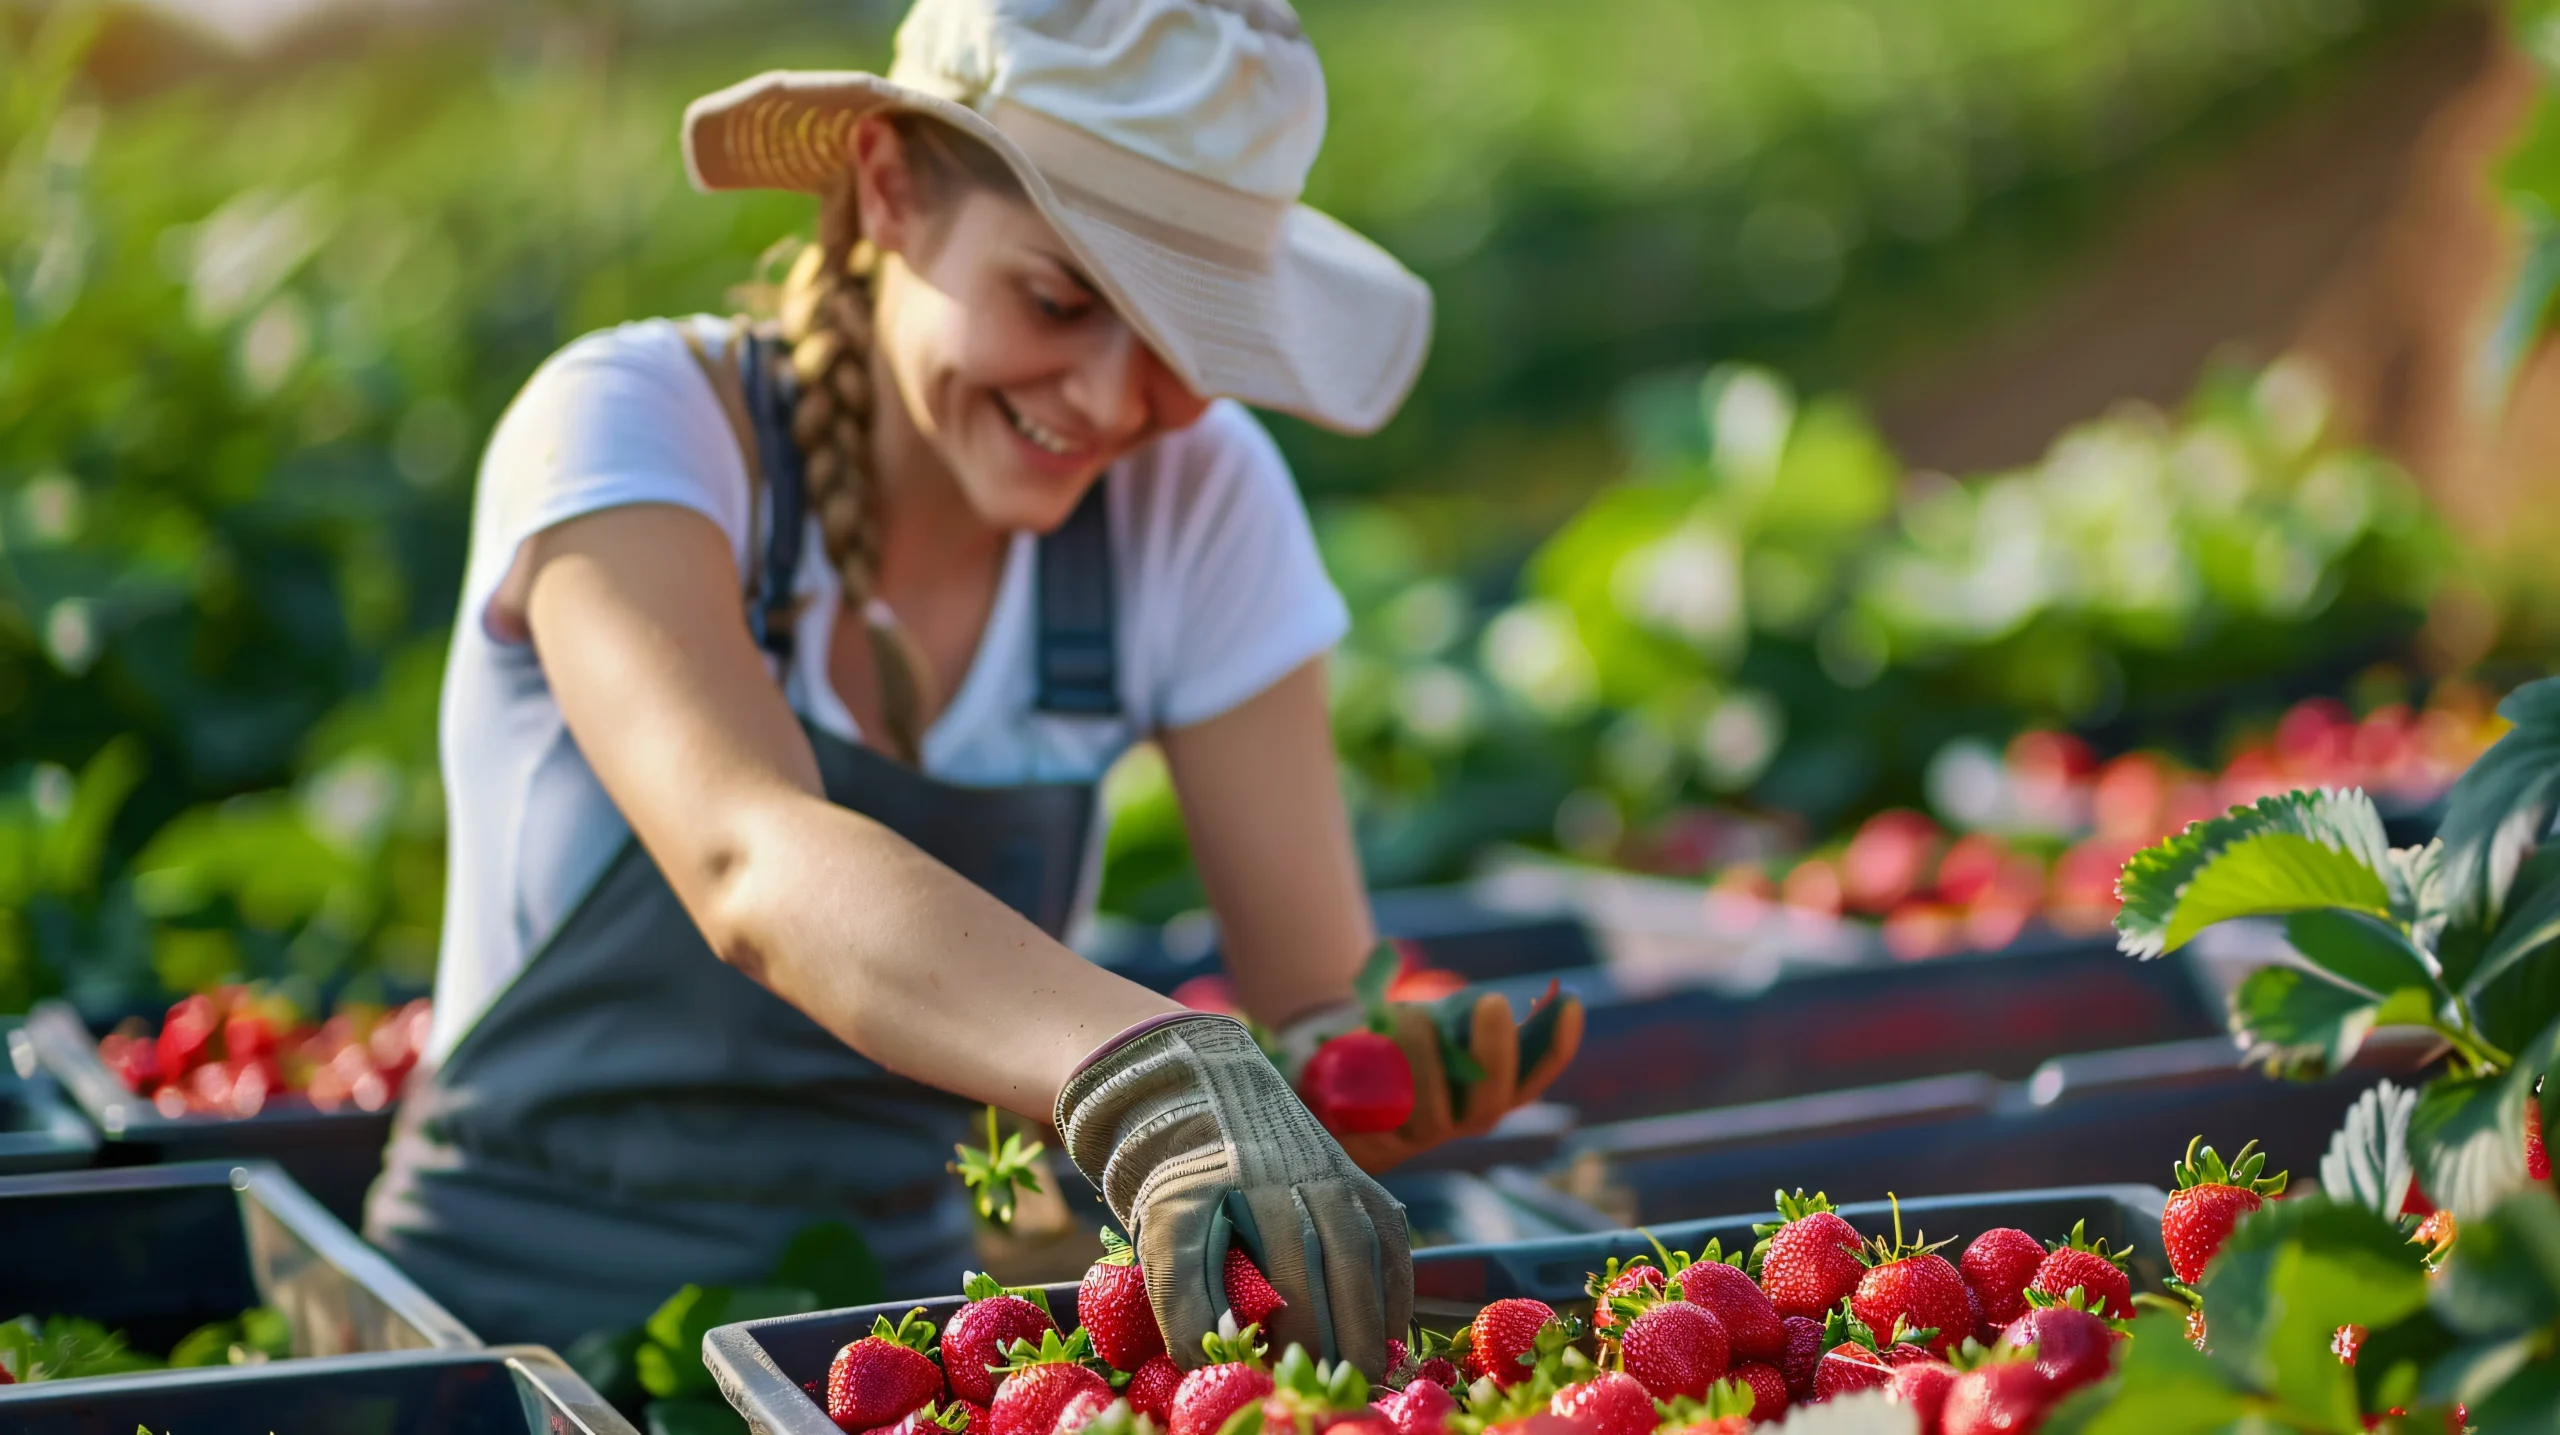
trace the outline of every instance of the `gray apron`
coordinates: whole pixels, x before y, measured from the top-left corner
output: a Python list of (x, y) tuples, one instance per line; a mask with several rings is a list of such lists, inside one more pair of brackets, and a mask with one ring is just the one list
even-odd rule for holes
[[(636, 1325), (683, 1283), (761, 1284), (789, 1237), (814, 1221), (846, 1220), (864, 1234), (896, 1295), (951, 1290), (971, 1254), (970, 1212), (948, 1163), (976, 1108), (871, 1063), (791, 1005), (717, 958), (636, 838), (429, 1078), (407, 1094), (367, 1210), (365, 1235), (485, 1340), (565, 1345), (587, 1330)], [(810, 729), (827, 799), (880, 821), (1057, 937), (1070, 919), (1096, 797), (1086, 782), (980, 788), (941, 783), (862, 747)], [(1106, 489), (1099, 481), (1069, 520), (1039, 543), (1038, 683), (1042, 710), (1105, 719), (1118, 713)], [(771, 490), (771, 534), (748, 610), (758, 641), (787, 666), (792, 657), (791, 578), (799, 569), (805, 509), (798, 452), (787, 436), (788, 397), (770, 377), (766, 341), (750, 340), (742, 367), (761, 465)]]

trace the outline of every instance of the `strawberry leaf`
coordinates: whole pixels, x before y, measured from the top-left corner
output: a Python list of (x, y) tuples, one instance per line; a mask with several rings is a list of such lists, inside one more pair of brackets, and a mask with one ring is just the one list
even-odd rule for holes
[(2383, 872), (2390, 864), (2388, 844), (2372, 802), (2363, 792), (2323, 790), (2274, 796), (2189, 827), (2181, 834), (2136, 854), (2125, 866), (2117, 888), (2124, 904), (2115, 921), (2122, 951), (2147, 959), (2175, 949), (2206, 927), (2230, 918), (2334, 907), (2389, 916), (2393, 897)]
[(2526, 1183), (2523, 1152), (2523, 1105), (2514, 1082), (2504, 1075), (2478, 1078), (2441, 1077), (2426, 1085), (2410, 1117), (2407, 1138), (2418, 1176), (2431, 1200), (2466, 1224), (2487, 1213)]
[(2417, 1092), (2385, 1081), (2361, 1094), (2330, 1142), (2319, 1167), (2321, 1191), (2332, 1198), (2361, 1205), (2389, 1219), (2397, 1219), (2412, 1182), (2415, 1170), (2408, 1146), (2408, 1123), (2417, 1101)]
[(2316, 1197), (2270, 1203), (2242, 1220), (2207, 1271), (2202, 1290), (2212, 1327), (2212, 1358), (2230, 1377), (2272, 1396), (2309, 1428), (2355, 1430), (2362, 1423), (2354, 1370), (2339, 1363), (2330, 1347), (2339, 1326), (2352, 1323), (2380, 1330), (2424, 1308), (2429, 1299), (2426, 1269), (2392, 1222), (2360, 1206)]
[(2514, 725), (2461, 776), (2446, 799), (2446, 814), (2438, 832), (2445, 849), (2440, 863), (2441, 901), (2453, 924), (2484, 928), (2496, 926), (2518, 867), (2546, 836), (2560, 801), (2560, 679), (2546, 679), (2519, 687), (2500, 703), (2497, 713)]
[(2248, 973), (2230, 996), (2230, 1024), (2247, 1049), (2248, 1058), (2282, 1074), (2309, 1079), (2346, 1066), (2382, 1017), (2382, 1005), (2366, 994), (2307, 970), (2273, 965)]

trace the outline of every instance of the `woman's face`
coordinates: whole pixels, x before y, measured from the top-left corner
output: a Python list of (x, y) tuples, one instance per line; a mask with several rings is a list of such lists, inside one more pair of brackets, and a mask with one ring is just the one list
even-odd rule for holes
[(893, 130), (875, 120), (859, 128), (853, 140), (867, 230), (882, 253), (876, 340), (917, 432), (953, 475), (970, 506), (991, 526), (1045, 532), (1062, 523), (1091, 483), (1112, 463), (1149, 439), (1197, 420), (1207, 403), (1186, 388), (1097, 293), (1049, 223), (1028, 202), (963, 183), (923, 204)]

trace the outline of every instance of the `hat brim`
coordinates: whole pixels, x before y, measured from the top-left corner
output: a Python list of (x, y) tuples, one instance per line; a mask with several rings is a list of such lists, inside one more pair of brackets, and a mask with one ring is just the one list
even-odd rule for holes
[[(1374, 432), (1398, 409), (1417, 376), (1431, 333), (1429, 288), (1377, 245), (1311, 206), (1287, 205), (1270, 244), (1233, 244), (1144, 212), (1109, 195), (1054, 184), (1017, 141), (975, 108), (868, 73), (774, 71), (696, 100), (685, 112), (683, 146), (689, 177), (703, 191), (775, 187), (819, 194), (842, 179), (852, 127), (870, 114), (905, 110), (936, 119), (985, 144), (1002, 158), (1114, 308), (1187, 385), (1204, 396), (1230, 397), (1354, 435)], [(1159, 168), (1154, 161), (1121, 151), (1123, 164)]]

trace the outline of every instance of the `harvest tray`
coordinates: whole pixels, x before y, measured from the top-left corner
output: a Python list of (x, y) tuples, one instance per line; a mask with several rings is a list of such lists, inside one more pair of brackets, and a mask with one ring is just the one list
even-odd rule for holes
[[(165, 1351), (192, 1329), (264, 1304), (288, 1316), (296, 1356), (480, 1346), (472, 1333), (270, 1163), (250, 1162), (98, 1170), (0, 1179), (0, 1229), (8, 1251), (0, 1263), (0, 1320), (24, 1313), (86, 1317), (124, 1332), (138, 1350)], [(9, 1413), (0, 1417), (0, 1429), (17, 1429)], [(341, 1428), (278, 1424), (278, 1430)], [(118, 1435), (129, 1435), (135, 1422), (128, 1417)]]
[[(1594, 965), (1599, 959), (1598, 949), (1578, 914), (1567, 905), (1544, 911), (1491, 906), (1463, 884), (1379, 892), (1371, 897), (1374, 922), (1380, 935), (1409, 941), (1429, 964), (1480, 982)], [(1214, 930), (1204, 926), (1189, 940), (1180, 925), (1162, 927), (1122, 924), (1102, 929), (1083, 946), (1086, 954), (1119, 974), (1159, 991), (1168, 991), (1185, 980), (1221, 971)]]
[(164, 1117), (149, 1099), (131, 1093), (99, 1059), (95, 1037), (67, 1002), (41, 1002), (10, 1037), (12, 1057), (22, 1070), (34, 1066), (52, 1075), (100, 1135), (99, 1164), (113, 1166), (215, 1159), (264, 1159), (277, 1163), (342, 1223), (361, 1225), (364, 1195), (380, 1168), (394, 1112), (324, 1112), (300, 1102), (241, 1119), (199, 1114)]
[[(13, 1062), (0, 1064), (0, 1176), (80, 1168), (90, 1165), (96, 1157), (100, 1139), (90, 1125), (65, 1098), (57, 1082), (30, 1060), (23, 1072)], [(0, 1022), (0, 1033), (15, 1032), (17, 1021)]]
[(362, 1432), (366, 1435), (636, 1435), (631, 1425), (549, 1351), (535, 1345), (467, 1350), (413, 1351), (354, 1356), (327, 1361), (210, 1368), (0, 1387), (0, 1426), (18, 1435), (130, 1435), (137, 1427), (182, 1435), (316, 1435), (320, 1432)]
[[(835, 1353), (885, 1314), (893, 1321), (918, 1306), (939, 1327), (963, 1304), (954, 1295), (732, 1324), (715, 1328), (704, 1337), (704, 1359), (726, 1397), (759, 1435), (836, 1435), (836, 1427), (801, 1386), (825, 1375)], [(1445, 1247), (1414, 1252), (1417, 1315), (1452, 1327), (1492, 1300), (1523, 1295), (1561, 1306), (1584, 1299), (1584, 1278), (1607, 1260), (1651, 1252), (1651, 1242), (1641, 1232), (1624, 1230), (1500, 1244)], [(2058, 1235), (2085, 1221), (2087, 1235), (2136, 1247), (2130, 1267), (2136, 1289), (2158, 1291), (2169, 1273), (2159, 1251), (2158, 1228), (2166, 1193), (2153, 1186), (2096, 1186), (1921, 1199), (1901, 1203), (1904, 1230), (1964, 1241), (1992, 1226), (2016, 1226), (2041, 1235)], [(1653, 1232), (1668, 1246), (1693, 1250), (1710, 1238), (1749, 1249), (1754, 1222), (1777, 1218), (1773, 1211), (1656, 1227)], [(1843, 1206), (1842, 1215), (1869, 1234), (1888, 1228), (1892, 1217), (1884, 1202)], [(1048, 1302), (1062, 1327), (1076, 1323), (1076, 1285), (1045, 1286)]]

